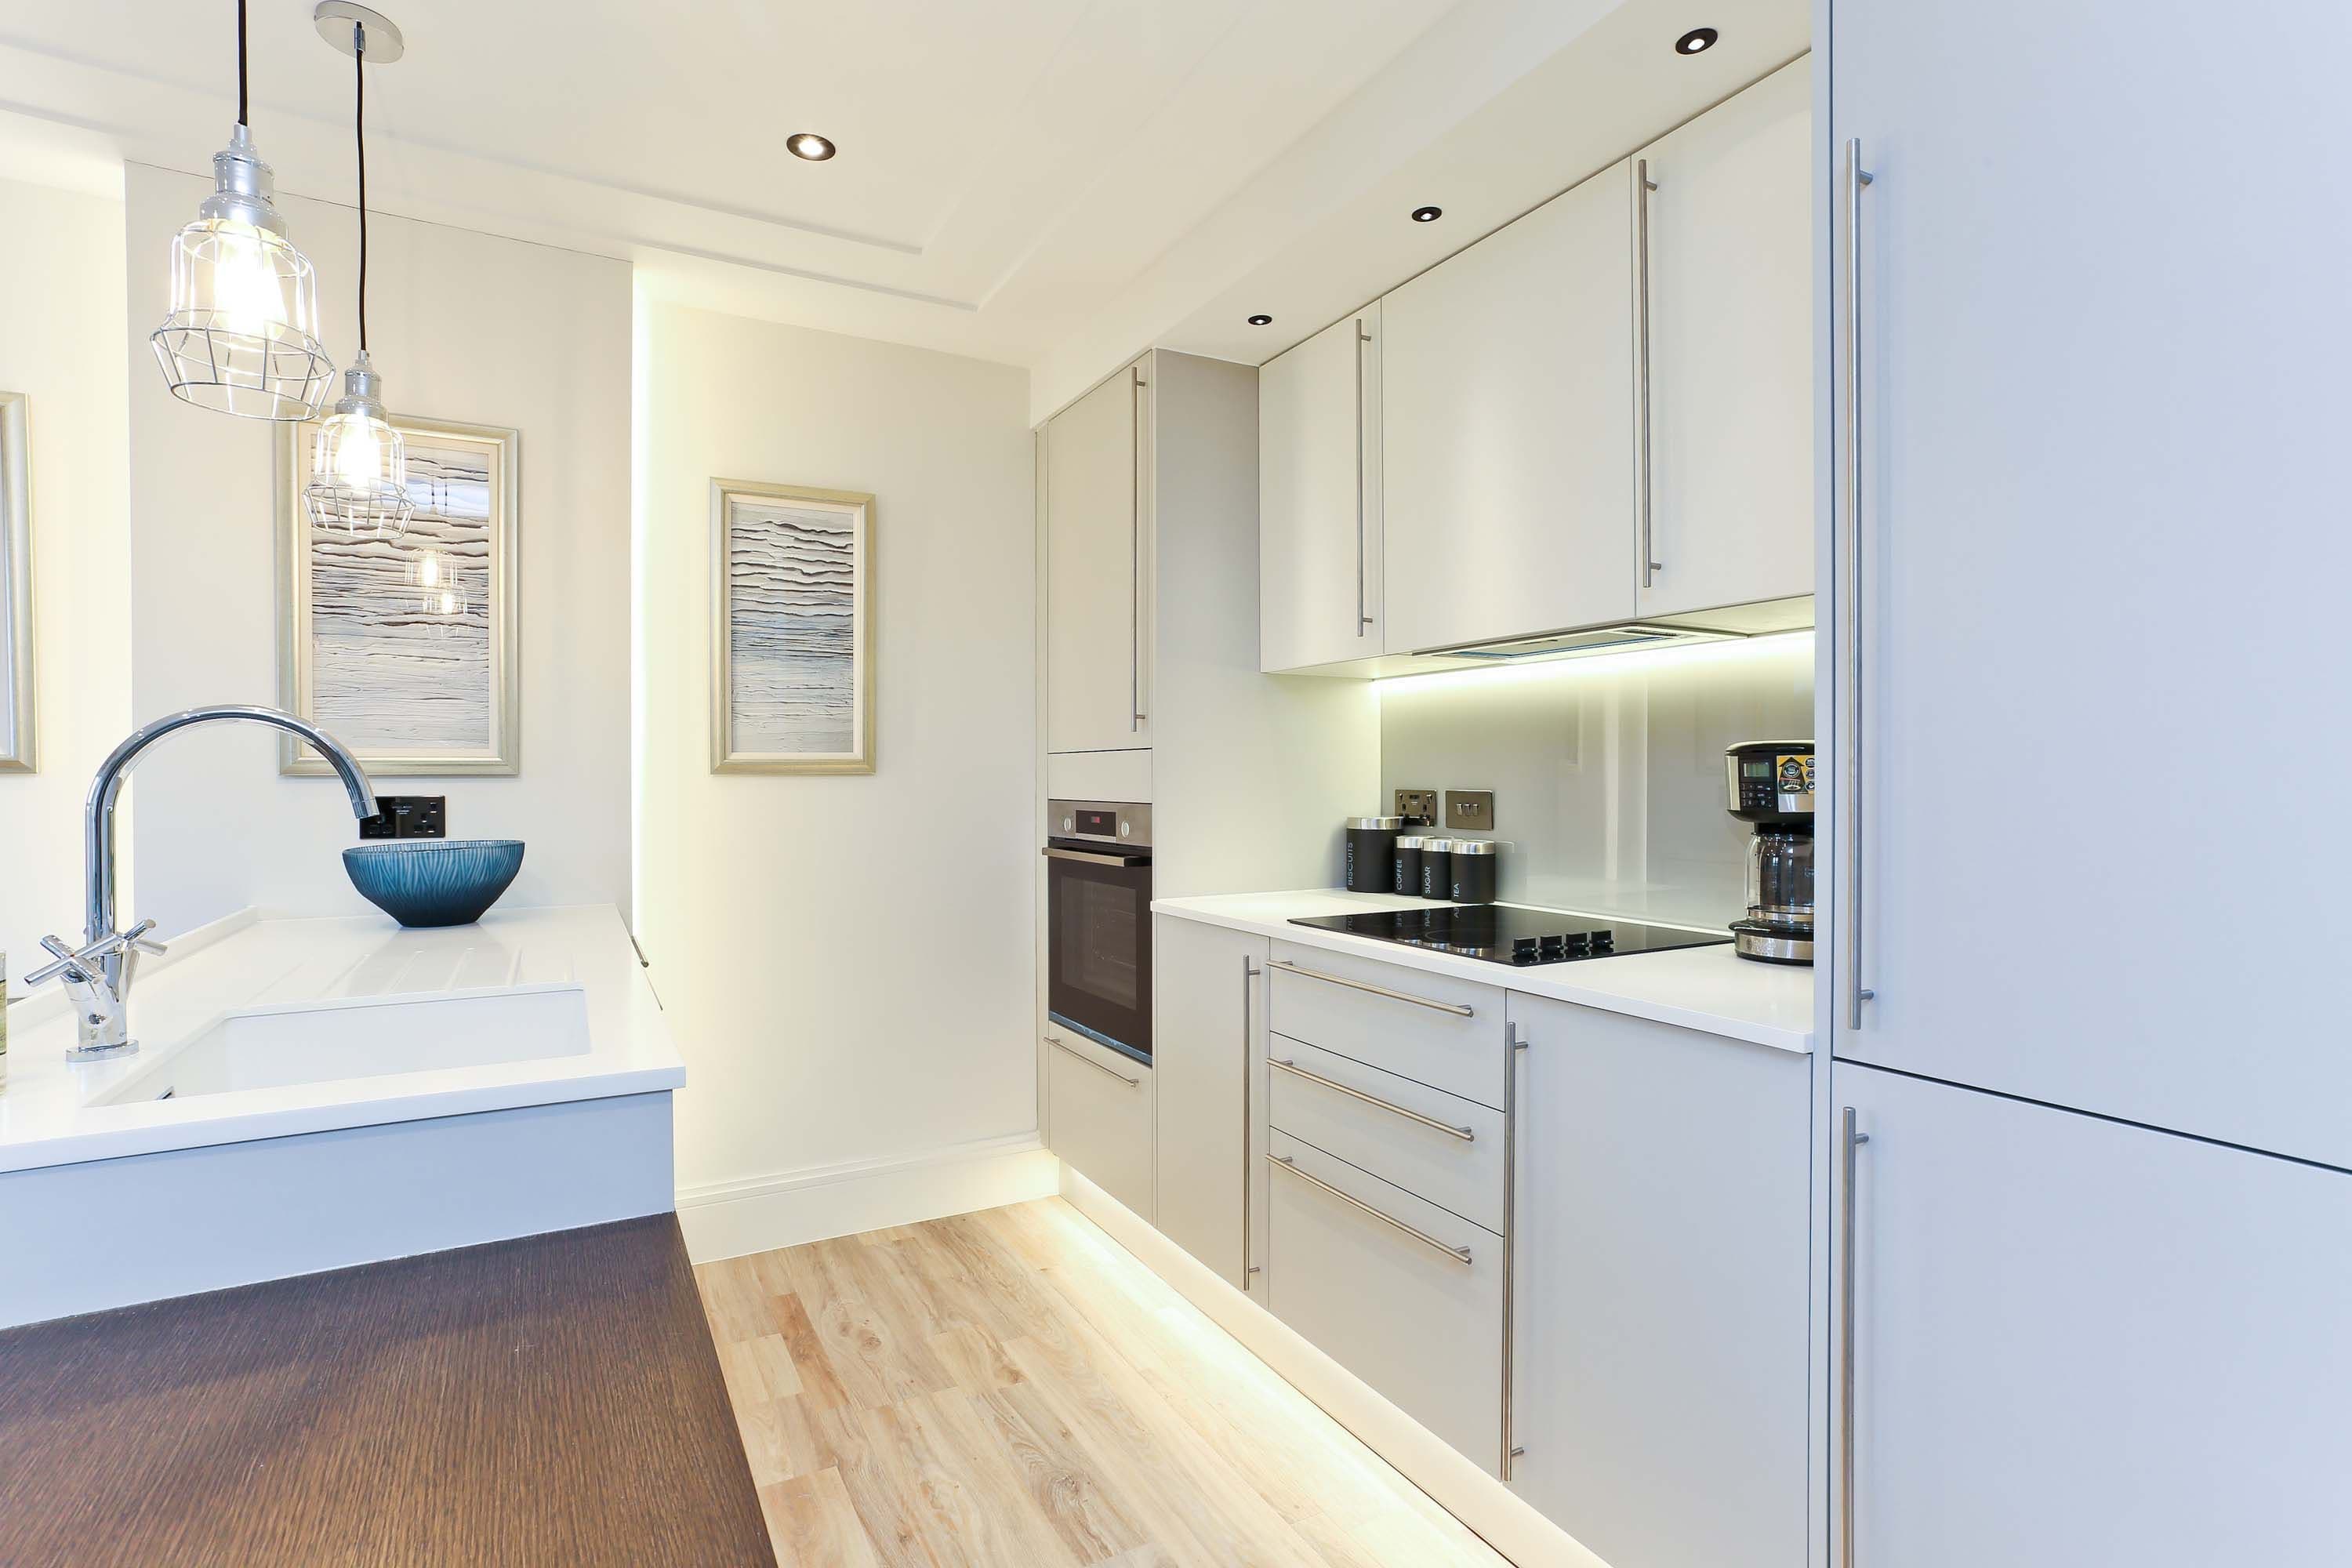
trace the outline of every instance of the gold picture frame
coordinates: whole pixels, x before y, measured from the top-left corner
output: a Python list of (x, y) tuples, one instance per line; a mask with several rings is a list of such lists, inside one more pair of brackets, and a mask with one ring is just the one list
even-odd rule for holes
[(711, 772), (791, 774), (869, 774), (876, 771), (875, 637), (876, 510), (873, 494), (716, 478), (710, 483), (711, 627)]
[[(516, 429), (395, 415), (389, 419), (404, 442), (415, 516), (399, 534), (355, 535), (311, 521), (301, 499), (310, 479), (314, 424), (278, 427), (279, 697), (283, 707), (320, 725), (347, 745), (373, 776), (512, 776), (521, 771), (519, 597), (520, 437)], [(306, 744), (289, 735), (280, 740), (280, 774), (323, 777), (332, 770)]]

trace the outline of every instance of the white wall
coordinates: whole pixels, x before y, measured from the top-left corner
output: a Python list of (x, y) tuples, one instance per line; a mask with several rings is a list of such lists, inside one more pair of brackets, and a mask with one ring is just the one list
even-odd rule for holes
[[(385, 792), (446, 795), (451, 837), (514, 837), (530, 847), (509, 903), (628, 902), (630, 269), (625, 262), (377, 215), (370, 220), (370, 343), (394, 411), (520, 430), (521, 774), (510, 778), (384, 779)], [(128, 336), (113, 363), (129, 364), (132, 707), (139, 720), (222, 700), (278, 704), (272, 432), (268, 425), (195, 409), (168, 395), (145, 339), (167, 311), (166, 244), (209, 189), (209, 181), (133, 163), (126, 170)], [(177, 734), (149, 752), (137, 770), (139, 889), (123, 911), (180, 930), (247, 904), (293, 915), (370, 912), (343, 876), (337, 855), (357, 837), (341, 787), (333, 778), (280, 778), (275, 732), (236, 724)], [(326, 347), (341, 367), (355, 352), (356, 217), (349, 207), (281, 195), (291, 236), (317, 267)]]
[[(1034, 512), (1025, 373), (996, 364), (641, 300), (637, 343), (640, 418), (637, 931), (689, 1071), (677, 1101), (680, 1193), (976, 1142), (1034, 1129)], [(871, 492), (877, 496), (878, 773), (869, 776), (714, 775), (709, 770), (709, 481), (717, 476)]]
[(8, 954), (11, 986), (45, 957), (34, 944), (46, 932), (79, 937), (83, 909), (79, 817), (82, 797), (96, 764), (130, 727), (131, 648), (124, 623), (129, 608), (122, 299), (123, 211), (121, 200), (0, 181), (0, 231), (13, 237), (0, 247), (0, 389), (27, 395), (36, 635), (37, 772), (0, 773), (0, 951)]

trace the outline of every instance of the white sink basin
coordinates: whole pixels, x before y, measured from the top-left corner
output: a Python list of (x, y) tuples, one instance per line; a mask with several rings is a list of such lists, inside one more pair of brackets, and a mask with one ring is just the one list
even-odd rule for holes
[(290, 1005), (229, 1013), (89, 1103), (110, 1105), (583, 1055), (591, 1047), (584, 994), (577, 984), (520, 987), (442, 997), (367, 998), (338, 1003)]

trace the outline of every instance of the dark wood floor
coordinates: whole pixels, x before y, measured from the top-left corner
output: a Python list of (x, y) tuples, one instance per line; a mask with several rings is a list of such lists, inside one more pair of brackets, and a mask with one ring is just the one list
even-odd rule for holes
[(668, 1215), (185, 1298), (0, 1332), (0, 1563), (11, 1568), (464, 1564), (730, 1568), (772, 1563), (766, 1531), (675, 1217)]

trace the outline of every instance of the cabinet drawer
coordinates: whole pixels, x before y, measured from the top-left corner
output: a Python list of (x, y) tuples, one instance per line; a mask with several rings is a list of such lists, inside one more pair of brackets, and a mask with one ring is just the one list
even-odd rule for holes
[(1503, 1231), (1505, 1201), (1504, 1112), (1277, 1035), (1269, 1043), (1270, 1119), (1274, 1127), (1493, 1232)]
[[(1276, 1130), (1269, 1136), (1267, 1261), (1268, 1303), (1275, 1314), (1450, 1445), (1491, 1472), (1498, 1472), (1501, 1444), (1503, 1244), (1498, 1237)], [(1425, 1242), (1398, 1226), (1406, 1225), (1432, 1239)], [(1467, 1249), (1467, 1262), (1443, 1247)]]
[(1276, 1032), (1496, 1109), (1503, 1108), (1506, 1076), (1505, 993), (1497, 988), (1311, 947), (1277, 942), (1271, 958), (1269, 1026)]
[(1082, 1037), (1048, 1036), (1048, 1140), (1054, 1152), (1147, 1222), (1153, 1218), (1153, 1081), (1151, 1069)]

